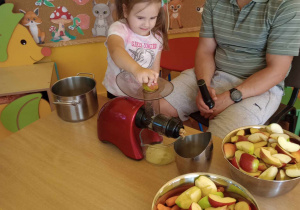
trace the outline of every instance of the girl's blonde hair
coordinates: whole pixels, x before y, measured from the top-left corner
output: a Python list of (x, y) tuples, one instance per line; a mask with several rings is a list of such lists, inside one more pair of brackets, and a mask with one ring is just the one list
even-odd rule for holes
[[(159, 11), (156, 23), (153, 29), (152, 28), (152, 32), (155, 36), (157, 35), (162, 37), (163, 43), (163, 49), (168, 49), (168, 39), (167, 28), (165, 11), (164, 10), (162, 6)], [(139, 3), (148, 2), (149, 4), (153, 3), (157, 3), (160, 2), (160, 4), (162, 0), (115, 0), (115, 1), (117, 12), (118, 19), (123, 19), (125, 18), (123, 10), (123, 4), (127, 7), (127, 11), (129, 14), (135, 4)]]

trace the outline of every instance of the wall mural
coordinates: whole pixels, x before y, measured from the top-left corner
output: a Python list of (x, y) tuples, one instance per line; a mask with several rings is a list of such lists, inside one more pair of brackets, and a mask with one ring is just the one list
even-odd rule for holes
[[(27, 28), (36, 43), (43, 46), (55, 47), (69, 45), (98, 42), (104, 42), (106, 39), (108, 28), (116, 19), (116, 10), (114, 0), (25, 0), (6, 0), (5, 2), (14, 4), (13, 13), (21, 13), (25, 14), (20, 23)], [(166, 12), (166, 18), (168, 21), (168, 32), (169, 34), (199, 31), (201, 23), (201, 15), (205, 0), (162, 0), (163, 6)]]

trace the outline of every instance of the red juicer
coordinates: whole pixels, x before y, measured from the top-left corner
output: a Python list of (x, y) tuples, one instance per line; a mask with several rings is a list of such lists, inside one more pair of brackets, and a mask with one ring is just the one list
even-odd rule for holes
[(159, 89), (153, 93), (145, 92), (142, 87), (134, 78), (131, 73), (130, 73), (124, 71), (117, 76), (117, 83), (119, 87), (124, 93), (131, 97), (117, 97), (104, 104), (99, 112), (97, 120), (97, 127), (98, 137), (100, 141), (113, 143), (116, 146), (128, 157), (138, 160), (143, 159), (144, 155), (142, 150), (140, 136), (141, 131), (143, 130), (143, 135), (147, 134), (147, 139), (151, 139), (151, 142), (145, 142), (148, 144), (158, 143), (162, 141), (162, 135), (169, 137), (175, 138), (179, 137), (180, 129), (183, 129), (183, 123), (177, 118), (167, 117), (159, 113), (159, 99), (168, 95), (172, 92), (173, 86), (171, 83), (161, 78), (158, 79), (158, 83)]

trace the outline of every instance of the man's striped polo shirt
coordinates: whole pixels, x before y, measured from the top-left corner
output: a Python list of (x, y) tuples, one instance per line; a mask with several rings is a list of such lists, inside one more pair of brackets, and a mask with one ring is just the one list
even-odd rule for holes
[(224, 71), (243, 79), (249, 77), (254, 73), (266, 67), (266, 53), (281, 55), (290, 55), (295, 56), (299, 54), (300, 40), (300, 0), (253, 0), (247, 5), (240, 10), (236, 0), (206, 0), (202, 20), (202, 24), (200, 32), (201, 37), (215, 38), (218, 45), (216, 51), (215, 59), (216, 63), (216, 70)]

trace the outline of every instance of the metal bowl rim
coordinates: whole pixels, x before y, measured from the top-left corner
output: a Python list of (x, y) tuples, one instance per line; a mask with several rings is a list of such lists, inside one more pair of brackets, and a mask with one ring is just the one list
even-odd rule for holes
[[(291, 182), (300, 179), (300, 177), (293, 178), (289, 180), (268, 180), (260, 179), (256, 177), (251, 176), (241, 171), (234, 167), (226, 157), (225, 154), (223, 145), (226, 143), (225, 140), (228, 136), (232, 135), (233, 133), (239, 131), (237, 130), (252, 128), (264, 128), (267, 126), (265, 125), (253, 125), (251, 126), (244, 126), (236, 129), (227, 134), (222, 141), (222, 151), (224, 159), (226, 160), (229, 165), (230, 165), (231, 169), (235, 170), (237, 173), (241, 173), (241, 174), (245, 175), (251, 179), (264, 181), (269, 182), (280, 183)], [(294, 137), (298, 140), (299, 140), (300, 142), (299, 137), (295, 136), (296, 135), (286, 130), (283, 131), (288, 134)]]
[[(152, 210), (155, 206), (157, 199), (165, 194), (161, 195), (160, 195), (164, 189), (165, 188), (171, 184), (177, 181), (187, 178), (195, 178), (202, 175), (214, 176), (217, 178), (223, 179), (224, 180), (229, 183), (233, 184), (243, 190), (249, 197), (253, 202), (255, 206), (256, 204), (257, 210), (260, 210), (258, 203), (252, 194), (243, 186), (237, 182), (231, 179), (224, 176), (212, 173), (204, 172), (193, 172), (195, 173), (190, 173), (181, 175), (174, 178), (170, 180), (161, 187), (156, 194), (152, 202)], [(187, 183), (181, 183), (181, 184), (176, 187), (178, 187), (185, 184), (189, 184)]]

